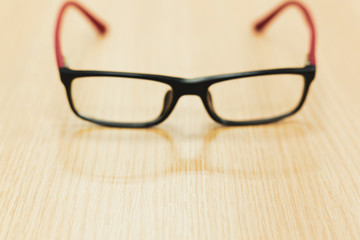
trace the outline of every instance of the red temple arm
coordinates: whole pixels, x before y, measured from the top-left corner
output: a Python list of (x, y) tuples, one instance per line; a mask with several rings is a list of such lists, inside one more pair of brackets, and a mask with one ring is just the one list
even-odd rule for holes
[(55, 49), (58, 67), (61, 68), (65, 66), (65, 63), (64, 58), (62, 54), (62, 50), (60, 40), (60, 31), (63, 17), (65, 12), (68, 7), (72, 6), (76, 8), (85, 15), (88, 19), (96, 28), (99, 32), (100, 34), (104, 34), (105, 33), (107, 29), (104, 23), (103, 23), (78, 3), (71, 1), (69, 1), (64, 4), (61, 9), (58, 16), (55, 32)]
[(314, 65), (316, 64), (315, 50), (316, 44), (316, 34), (314, 22), (309, 11), (302, 3), (295, 1), (289, 1), (284, 3), (271, 12), (271, 13), (256, 23), (255, 28), (256, 32), (261, 32), (268, 24), (272, 20), (283, 10), (289, 6), (295, 6), (299, 8), (303, 13), (310, 29), (311, 34), (310, 43), (310, 50), (308, 56), (308, 58), (309, 64)]

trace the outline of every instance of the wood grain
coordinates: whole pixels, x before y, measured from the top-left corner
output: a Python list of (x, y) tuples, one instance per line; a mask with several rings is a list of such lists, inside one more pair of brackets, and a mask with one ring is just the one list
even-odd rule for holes
[[(0, 239), (360, 239), (360, 83), (359, 79), (360, 1), (305, 1), (312, 11), (318, 28), (318, 72), (304, 109), (294, 117), (276, 124), (253, 127), (223, 127), (213, 122), (207, 115), (198, 97), (183, 97), (168, 120), (155, 128), (138, 130), (104, 128), (80, 120), (71, 113), (57, 72), (53, 50), (53, 34), (56, 15), (62, 1), (57, 0), (5, 1), (0, 2), (0, 24), (2, 32), (0, 40)], [(109, 23), (110, 31), (106, 38), (99, 38), (83, 18), (74, 11), (69, 11), (64, 26), (63, 43), (68, 62), (72, 68), (143, 72), (189, 77), (276, 67), (302, 66), (307, 52), (308, 34), (300, 14), (295, 10), (289, 10), (261, 37), (251, 31), (252, 22), (276, 5), (279, 1), (271, 0), (240, 1), (230, 0), (219, 1), (163, 0), (105, 1), (86, 0), (82, 2)]]

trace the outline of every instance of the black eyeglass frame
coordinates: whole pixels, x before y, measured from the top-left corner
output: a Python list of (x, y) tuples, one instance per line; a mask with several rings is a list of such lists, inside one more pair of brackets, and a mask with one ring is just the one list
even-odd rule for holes
[[(101, 125), (111, 127), (136, 128), (142, 128), (154, 126), (164, 121), (171, 113), (180, 97), (187, 95), (196, 95), (200, 97), (210, 117), (218, 123), (231, 126), (240, 126), (266, 124), (275, 122), (292, 115), (299, 111), (305, 102), (310, 86), (315, 76), (316, 68), (314, 65), (308, 65), (302, 68), (289, 68), (265, 70), (245, 72), (188, 79), (168, 76), (136, 73), (101, 71), (88, 71), (72, 70), (66, 67), (60, 69), (60, 77), (66, 89), (67, 97), (73, 112), (82, 119)], [(167, 96), (165, 97), (163, 110), (157, 119), (149, 122), (137, 123), (124, 123), (105, 121), (94, 119), (81, 114), (76, 108), (73, 101), (71, 88), (73, 80), (84, 77), (113, 77), (139, 79), (160, 82), (169, 85), (173, 91), (167, 93)], [(243, 78), (268, 75), (279, 75), (282, 74), (288, 74), (299, 75), (304, 78), (304, 86), (301, 98), (298, 104), (295, 108), (284, 114), (270, 118), (247, 121), (232, 121), (226, 120), (218, 116), (212, 104), (211, 95), (209, 91), (209, 87), (214, 84), (224, 81)]]
[[(134, 128), (144, 128), (156, 125), (164, 121), (171, 113), (180, 97), (187, 95), (196, 95), (200, 97), (210, 117), (215, 121), (221, 124), (231, 126), (239, 126), (256, 125), (273, 123), (293, 115), (299, 111), (304, 104), (309, 91), (310, 86), (316, 75), (315, 54), (315, 29), (310, 15), (308, 11), (301, 3), (294, 1), (286, 2), (276, 9), (271, 14), (255, 25), (255, 29), (259, 31), (281, 11), (288, 6), (294, 5), (300, 8), (304, 13), (310, 27), (312, 33), (310, 54), (308, 56), (308, 62), (303, 68), (287, 68), (264, 70), (218, 75), (196, 78), (183, 78), (160, 75), (147, 74), (123, 72), (99, 71), (73, 70), (66, 66), (60, 47), (59, 36), (60, 23), (65, 9), (69, 6), (75, 6), (89, 18), (101, 33), (106, 32), (106, 27), (96, 18), (76, 2), (69, 2), (65, 3), (59, 14), (56, 30), (55, 44), (57, 58), (61, 80), (65, 87), (69, 103), (72, 110), (79, 118), (101, 125), (111, 127)], [(167, 92), (165, 96), (163, 110), (157, 118), (151, 121), (147, 122), (134, 123), (130, 122), (117, 122), (105, 121), (91, 118), (81, 114), (76, 108), (72, 96), (72, 84), (75, 79), (83, 77), (111, 77), (139, 79), (160, 82), (169, 85), (172, 90)], [(282, 74), (301, 75), (304, 80), (304, 86), (301, 98), (296, 107), (283, 114), (269, 118), (249, 120), (245, 121), (232, 121), (221, 118), (216, 112), (213, 106), (209, 87), (214, 84), (224, 81), (243, 78), (270, 75), (280, 75)]]

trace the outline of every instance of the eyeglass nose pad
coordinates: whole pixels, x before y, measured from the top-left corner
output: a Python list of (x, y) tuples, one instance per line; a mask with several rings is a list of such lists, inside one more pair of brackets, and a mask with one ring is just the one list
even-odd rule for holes
[(214, 110), (212, 98), (210, 91), (208, 91), (207, 94), (207, 96), (206, 96), (209, 109), (214, 113), (215, 111)]
[(166, 93), (164, 98), (163, 109), (160, 115), (161, 116), (167, 112), (171, 106), (171, 105), (173, 98), (173, 92), (172, 90), (168, 90), (167, 93)]

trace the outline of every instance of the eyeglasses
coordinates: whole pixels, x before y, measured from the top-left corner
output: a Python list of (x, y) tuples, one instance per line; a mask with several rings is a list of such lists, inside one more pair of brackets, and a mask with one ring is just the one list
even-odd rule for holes
[(93, 24), (100, 34), (106, 34), (106, 25), (78, 3), (70, 1), (64, 4), (58, 16), (55, 34), (55, 45), (57, 62), (62, 83), (64, 84), (71, 109), (79, 118), (101, 125), (113, 127), (140, 128), (153, 126), (162, 122), (170, 115), (180, 97), (186, 95), (196, 95), (200, 97), (210, 117), (220, 124), (237, 126), (265, 124), (275, 122), (290, 116), (299, 111), (303, 105), (316, 72), (315, 45), (316, 36), (314, 23), (308, 9), (302, 4), (295, 1), (286, 2), (275, 9), (268, 15), (255, 24), (255, 31), (260, 33), (283, 10), (289, 6), (298, 7), (304, 15), (310, 30), (310, 49), (305, 66), (301, 68), (289, 68), (253, 71), (188, 79), (168, 76), (122, 72), (94, 71), (82, 71), (70, 69), (65, 63), (61, 48), (60, 37), (60, 30), (64, 12), (70, 7), (75, 7)]

